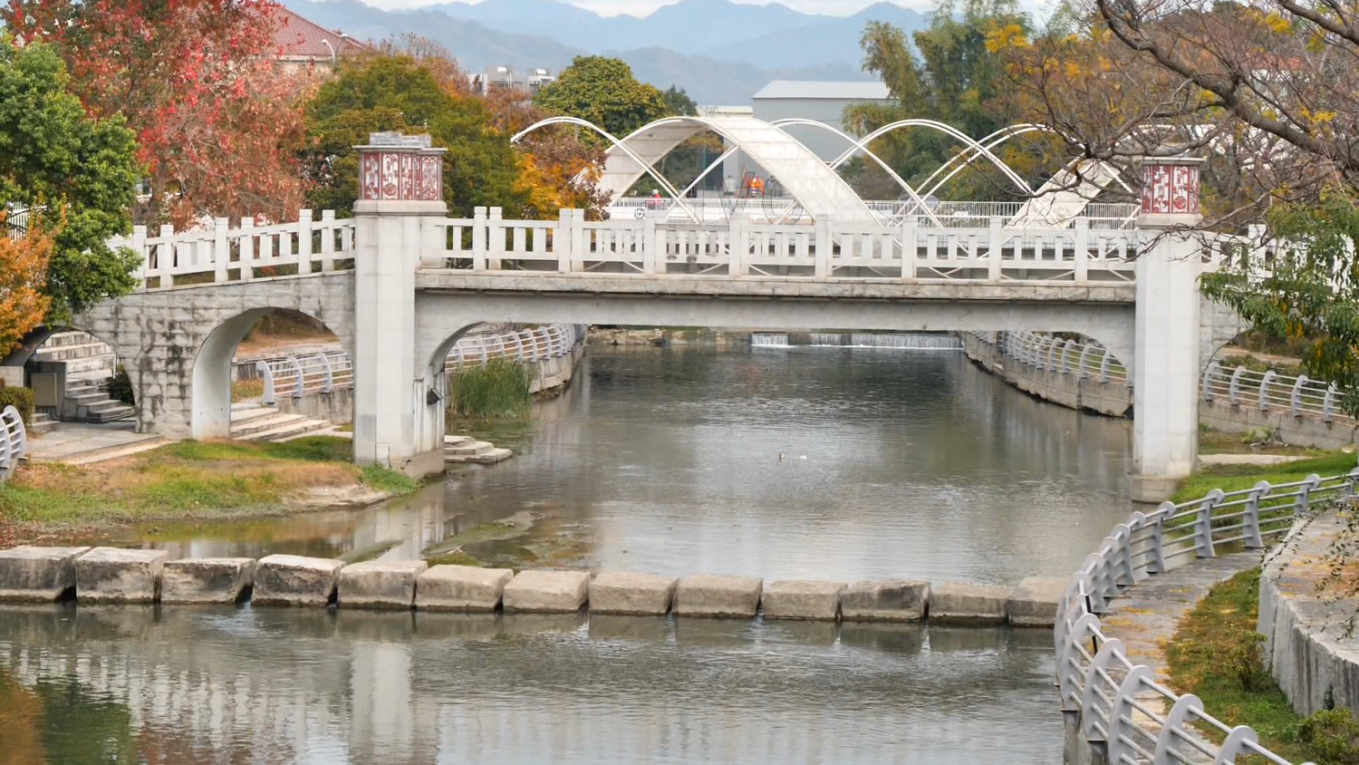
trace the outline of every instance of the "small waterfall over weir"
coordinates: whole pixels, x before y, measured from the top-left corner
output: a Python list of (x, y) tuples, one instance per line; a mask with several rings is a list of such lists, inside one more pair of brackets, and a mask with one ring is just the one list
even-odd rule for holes
[(895, 333), (889, 334), (867, 333), (815, 333), (752, 333), (751, 338), (751, 347), (783, 348), (799, 346), (812, 347), (875, 348), (903, 350), (962, 350), (962, 343), (958, 337), (949, 333)]

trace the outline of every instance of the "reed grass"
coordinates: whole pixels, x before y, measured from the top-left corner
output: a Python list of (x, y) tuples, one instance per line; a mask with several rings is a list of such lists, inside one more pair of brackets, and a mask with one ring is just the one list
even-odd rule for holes
[(458, 417), (479, 420), (521, 418), (528, 416), (532, 399), (530, 390), (534, 372), (526, 365), (513, 359), (495, 359), (482, 366), (465, 370), (449, 377), (448, 386), (448, 406), (451, 413)]

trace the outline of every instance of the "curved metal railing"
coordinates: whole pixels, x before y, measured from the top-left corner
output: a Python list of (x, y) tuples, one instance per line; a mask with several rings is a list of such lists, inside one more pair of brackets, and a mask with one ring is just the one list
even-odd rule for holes
[[(472, 366), (480, 366), (497, 359), (515, 359), (529, 364), (564, 356), (585, 339), (587, 328), (575, 325), (549, 325), (523, 330), (465, 336), (458, 341), (448, 353), (445, 369), (454, 373)], [(288, 356), (257, 361), (249, 364), (263, 381), (264, 388), (260, 403), (273, 406), (279, 398), (299, 398), (353, 387), (353, 365), (349, 354), (340, 349), (307, 356)]]
[(0, 483), (6, 481), (13, 473), (19, 461), (27, 452), (27, 437), (24, 423), (16, 407), (8, 404), (0, 413)]
[(971, 333), (984, 342), (993, 344), (1005, 355), (1035, 369), (1075, 375), (1082, 379), (1091, 378), (1104, 382), (1128, 383), (1127, 369), (1104, 346), (1091, 342), (1085, 343), (1071, 339), (1065, 339), (1039, 333), (1003, 331), (994, 333), (994, 340), (986, 335), (991, 333)]
[(1104, 743), (1109, 763), (1150, 763), (1157, 765), (1198, 762), (1234, 762), (1238, 756), (1257, 755), (1277, 765), (1289, 765), (1289, 761), (1259, 745), (1256, 733), (1247, 726), (1230, 727), (1210, 714), (1195, 695), (1180, 695), (1156, 682), (1152, 668), (1132, 662), (1120, 640), (1105, 636), (1099, 616), (1120, 592), (1152, 576), (1164, 573), (1197, 558), (1215, 558), (1219, 546), (1239, 543), (1247, 549), (1263, 549), (1267, 540), (1283, 534), (1318, 500), (1354, 496), (1359, 468), (1347, 474), (1323, 478), (1314, 474), (1301, 481), (1273, 485), (1263, 480), (1250, 489), (1228, 492), (1216, 489), (1202, 498), (1178, 504), (1166, 502), (1149, 514), (1134, 512), (1125, 523), (1118, 524), (1072, 578), (1061, 601), (1054, 636), (1057, 681), (1063, 710), (1078, 717), (1080, 734), (1088, 741)]

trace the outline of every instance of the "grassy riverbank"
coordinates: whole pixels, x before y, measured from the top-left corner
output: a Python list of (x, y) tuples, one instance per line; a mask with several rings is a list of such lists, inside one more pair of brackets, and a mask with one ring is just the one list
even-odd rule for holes
[(21, 468), (10, 482), (0, 487), (0, 525), (11, 537), (48, 536), (129, 523), (164, 520), (206, 519), (271, 514), (293, 510), (369, 503), (415, 491), (420, 484), (397, 473), (372, 466), (362, 468), (350, 463), (351, 443), (338, 437), (311, 437), (285, 443), (182, 442), (122, 459), (80, 467), (38, 463)]
[(1322, 455), (1294, 462), (1270, 466), (1248, 465), (1220, 465), (1206, 466), (1183, 482), (1172, 500), (1178, 503), (1200, 498), (1216, 487), (1228, 491), (1250, 488), (1262, 480), (1275, 484), (1299, 481), (1312, 474), (1325, 477), (1349, 472), (1356, 468), (1356, 455), (1339, 452), (1327, 452)]
[(1230, 726), (1249, 725), (1259, 734), (1261, 743), (1292, 762), (1314, 761), (1319, 765), (1352, 765), (1359, 762), (1359, 725), (1347, 710), (1324, 711), (1303, 719), (1293, 712), (1290, 703), (1261, 663), (1260, 653), (1263, 637), (1256, 632), (1260, 569), (1242, 573), (1216, 586), (1180, 623), (1175, 634), (1165, 648), (1171, 684), (1179, 692), (1196, 694), (1211, 713)]

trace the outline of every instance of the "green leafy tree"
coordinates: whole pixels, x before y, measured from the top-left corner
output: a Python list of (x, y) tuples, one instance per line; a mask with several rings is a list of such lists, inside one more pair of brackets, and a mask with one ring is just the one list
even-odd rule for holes
[(0, 43), (0, 206), (25, 207), (46, 206), (43, 223), (54, 234), (54, 246), (48, 266), (44, 291), (51, 299), (49, 316), (59, 322), (102, 298), (124, 294), (136, 285), (133, 273), (140, 261), (130, 249), (109, 249), (107, 242), (111, 236), (130, 233), (136, 183), (142, 174), (137, 162), (135, 138), (120, 115), (99, 119), (89, 117), (79, 100), (67, 90), (68, 76), (63, 61), (50, 46), (35, 43), (20, 48), (7, 39)]
[(1334, 382), (1349, 391), (1343, 405), (1351, 414), (1359, 415), (1359, 297), (1359, 264), (1354, 253), (1359, 251), (1359, 208), (1345, 194), (1330, 192), (1318, 204), (1288, 203), (1277, 205), (1267, 214), (1268, 224), (1279, 250), (1268, 265), (1268, 276), (1260, 278), (1262, 263), (1241, 257), (1236, 268), (1202, 275), (1203, 293), (1227, 305), (1269, 337), (1303, 343), (1307, 348), (1301, 359), (1304, 372), (1310, 377)]
[(447, 148), (444, 170), (444, 197), (452, 214), (470, 217), (475, 206), (501, 206), (508, 216), (520, 215), (528, 205), (529, 188), (516, 184), (522, 165), (506, 134), (491, 127), (492, 116), (480, 99), (451, 94), (431, 69), (408, 55), (373, 55), (341, 66), (337, 76), (324, 83), (306, 109), (306, 147), (302, 156), (304, 171), (311, 186), (308, 198), (314, 208), (350, 212), (357, 197), (358, 158), (353, 146), (367, 144), (370, 133), (384, 131), (431, 135), (433, 146)]
[[(909, 41), (904, 30), (883, 22), (869, 22), (863, 35), (864, 69), (878, 74), (891, 91), (892, 103), (853, 105), (846, 110), (845, 123), (860, 136), (892, 122), (910, 118), (930, 118), (950, 125), (977, 139), (1020, 120), (1005, 97), (1008, 82), (1003, 59), (988, 49), (987, 38), (1003, 29), (1022, 36), (1030, 30), (1030, 22), (1013, 0), (962, 0), (961, 7), (952, 0), (944, 0), (935, 7), (929, 28), (917, 31)], [(871, 148), (908, 182), (915, 186), (963, 147), (955, 140), (927, 128), (897, 131), (879, 139)], [(1013, 190), (987, 165), (979, 163), (950, 182), (948, 197), (958, 199), (996, 199)], [(1011, 144), (1002, 158), (1026, 171), (1021, 145)], [(874, 162), (864, 169), (865, 179), (881, 174)]]
[(684, 89), (673, 85), (662, 93), (668, 115), (697, 116), (698, 112), (697, 104), (689, 97)]
[(622, 60), (596, 56), (576, 57), (571, 66), (562, 71), (557, 81), (540, 90), (534, 100), (535, 105), (554, 113), (587, 120), (620, 139), (650, 122), (673, 113), (667, 105), (666, 95), (653, 86), (637, 81), (630, 67)]

